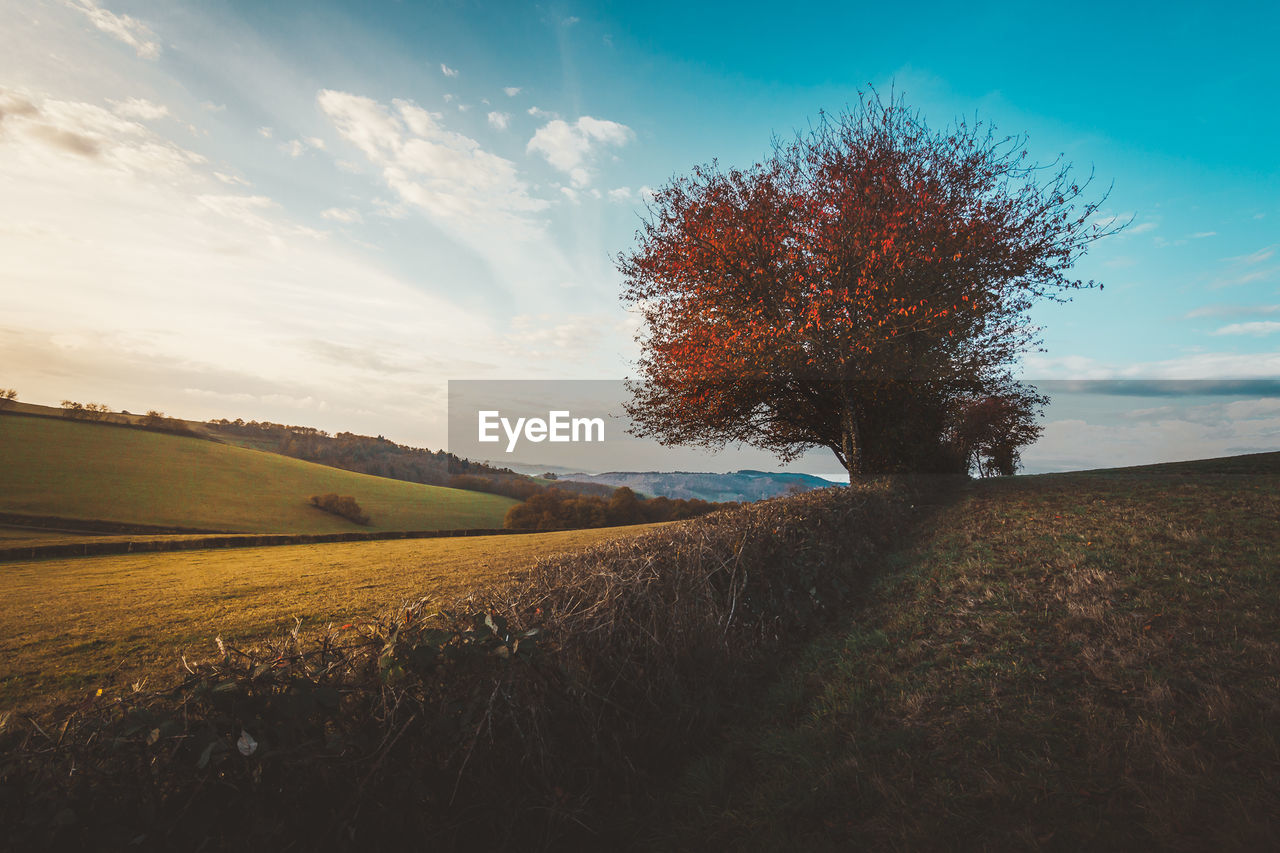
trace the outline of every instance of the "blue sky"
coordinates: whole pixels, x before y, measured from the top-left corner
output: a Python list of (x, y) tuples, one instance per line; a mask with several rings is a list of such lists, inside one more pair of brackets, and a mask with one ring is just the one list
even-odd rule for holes
[[(443, 445), (445, 381), (452, 378), (618, 378), (637, 354), (610, 257), (630, 246), (646, 191), (708, 159), (745, 165), (823, 110), (839, 110), (868, 85), (902, 92), (935, 126), (975, 112), (1005, 131), (1029, 133), (1031, 155), (1046, 161), (1059, 155), (1114, 187), (1105, 214), (1134, 220), (1127, 232), (1096, 245), (1077, 270), (1107, 287), (1034, 312), (1048, 351), (1027, 356), (1024, 375), (1037, 378), (1270, 378), (1280, 376), (1280, 190), (1277, 164), (1280, 16), (1273, 4), (926, 7), (642, 3), (164, 3), (123, 0), (0, 2), (0, 381), (35, 403), (70, 398), (196, 418), (244, 416), (384, 435), (409, 444)], [(1280, 407), (1272, 397), (1224, 397), (1222, 417), (1168, 415), (1163, 459), (1280, 445)], [(1040, 469), (1154, 459), (1099, 455), (1095, 426), (1113, 437), (1124, 412), (1083, 429), (1059, 406), (1040, 453)]]

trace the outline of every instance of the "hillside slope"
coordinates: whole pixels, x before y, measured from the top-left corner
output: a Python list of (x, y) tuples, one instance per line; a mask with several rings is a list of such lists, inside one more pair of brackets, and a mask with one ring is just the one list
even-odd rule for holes
[[(500, 496), (404, 482), (345, 471), (282, 456), (175, 435), (63, 419), (7, 415), (0, 418), (0, 512), (250, 532), (335, 532), (360, 529), (385, 530), (501, 527), (505, 511), (516, 502)], [(329, 492), (353, 496), (372, 520), (366, 529), (307, 505), (310, 495)]]
[(666, 835), (676, 849), (1276, 849), (1280, 844), (1280, 651), (1280, 453), (1195, 462), (979, 482), (937, 516), (919, 541), (906, 550), (842, 627), (824, 633), (763, 705), (764, 711), (687, 769)]

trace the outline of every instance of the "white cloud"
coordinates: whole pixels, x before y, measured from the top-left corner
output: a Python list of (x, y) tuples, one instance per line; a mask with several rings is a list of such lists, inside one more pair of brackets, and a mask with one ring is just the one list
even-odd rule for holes
[(629, 200), (633, 197), (630, 188), (626, 187), (619, 187), (608, 192), (608, 196), (611, 201), (618, 202), (624, 202)]
[(575, 204), (579, 203), (579, 195), (577, 190), (567, 187), (561, 187), (560, 192), (572, 202)]
[(145, 59), (156, 59), (160, 52), (160, 45), (154, 38), (155, 34), (146, 24), (128, 15), (118, 15), (102, 7), (94, 0), (65, 0), (66, 5), (81, 12), (101, 31), (133, 48), (138, 56)]
[(443, 115), (429, 111), (409, 101), (395, 100), (388, 105), (350, 93), (325, 90), (318, 94), (319, 107), (346, 141), (358, 149), (396, 197), (391, 201), (371, 199), (370, 204), (386, 216), (403, 217), (413, 210), (421, 213), (444, 235), (479, 258), (493, 274), (493, 282), (511, 295), (538, 293), (565, 280), (600, 280), (609, 270), (598, 258), (568, 258), (547, 227), (551, 201), (534, 196), (513, 162), (485, 150), (476, 140), (445, 127)]
[(1245, 305), (1215, 304), (1201, 307), (1193, 310), (1185, 315), (1188, 319), (1203, 317), (1229, 317), (1267, 315), (1280, 313), (1280, 304), (1264, 305)]
[(323, 139), (316, 137), (306, 137), (305, 142), (312, 148), (319, 150), (326, 150), (326, 144)]
[(258, 128), (258, 134), (264, 138), (269, 139), (273, 137), (274, 132), (272, 128), (267, 126), (263, 126)]
[(1129, 229), (1129, 233), (1134, 234), (1139, 234), (1148, 232), (1154, 230), (1158, 227), (1156, 223), (1152, 222), (1144, 222)]
[(1253, 265), (1261, 263), (1273, 257), (1275, 251), (1273, 246), (1269, 246), (1249, 254), (1227, 258), (1226, 261), (1234, 265)]
[(363, 153), (370, 163), (382, 170), (384, 181), (405, 201), (425, 211), (443, 226), (502, 224), (527, 231), (538, 230), (528, 215), (546, 208), (547, 202), (529, 196), (527, 184), (519, 178), (513, 162), (483, 150), (475, 140), (444, 128), (441, 115), (426, 110), (408, 101), (394, 100), (391, 109), (366, 97), (325, 89), (318, 96), (320, 107), (341, 135)]
[(1280, 322), (1272, 321), (1254, 321), (1227, 325), (1213, 332), (1214, 335), (1242, 335), (1265, 336), (1280, 331)]
[(1082, 380), (1091, 379), (1148, 379), (1171, 380), (1232, 379), (1272, 379), (1280, 375), (1280, 351), (1269, 353), (1240, 354), (1236, 353), (1204, 352), (1162, 361), (1135, 363), (1121, 367), (1084, 356), (1048, 357), (1032, 353), (1024, 357), (1021, 376), (1031, 380), (1048, 379)]
[(509, 97), (514, 97), (522, 91), (522, 87), (504, 87), (503, 92)]
[(1216, 231), (1204, 231), (1202, 232), (1197, 232), (1190, 235), (1191, 239), (1201, 239), (1218, 235)]
[(348, 208), (344, 209), (334, 208), (330, 208), (322, 211), (321, 216), (326, 219), (339, 222), (346, 224), (361, 223), (364, 221), (362, 216), (358, 210)]
[(506, 130), (508, 126), (510, 118), (509, 114), (496, 111), (492, 111), (488, 113), (487, 118), (489, 125), (499, 130)]
[(1201, 406), (1170, 405), (1139, 412), (1111, 412), (1122, 421), (1116, 424), (1106, 413), (1092, 411), (1081, 417), (1068, 394), (1059, 394), (1046, 412), (1048, 420), (1041, 438), (1022, 453), (1029, 473), (1058, 470), (1073, 470), (1210, 458), (1252, 452), (1271, 451), (1280, 448), (1280, 411), (1275, 400), (1240, 400)]
[(575, 187), (584, 187), (590, 182), (590, 176), (585, 165), (602, 146), (623, 146), (635, 135), (627, 126), (611, 121), (582, 116), (573, 125), (556, 118), (538, 130), (527, 145), (527, 151), (540, 153), (552, 166), (569, 175)]
[(1235, 286), (1264, 281), (1280, 273), (1280, 266), (1258, 267), (1273, 258), (1275, 254), (1275, 246), (1268, 246), (1248, 254), (1222, 259), (1229, 269), (1227, 273), (1214, 279), (1209, 286), (1216, 288)]
[(558, 114), (548, 111), (543, 110), (535, 105), (526, 110), (527, 114), (536, 118), (542, 119), (543, 118), (558, 118)]
[(565, 18), (561, 22), (561, 26), (571, 26), (581, 21), (577, 16), (570, 16)]
[(1100, 228), (1108, 228), (1128, 222), (1132, 221), (1135, 215), (1133, 212), (1114, 213), (1101, 211), (1097, 211), (1094, 215), (1092, 224)]
[(170, 115), (168, 107), (140, 98), (131, 98), (125, 101), (112, 101), (113, 111), (119, 116), (147, 121), (156, 120)]
[(299, 140), (296, 139), (280, 145), (280, 150), (287, 154), (291, 157), (296, 158), (300, 156), (305, 150), (304, 144)]
[(443, 74), (447, 77), (454, 78), (459, 75), (459, 71), (450, 67), (443, 63), (440, 66), (442, 74)]
[(470, 109), (470, 105), (462, 104), (457, 104), (457, 108), (459, 112), (466, 112)]
[(158, 178), (170, 177), (187, 171), (191, 165), (204, 162), (204, 158), (170, 143), (155, 135), (143, 125), (95, 105), (79, 102), (47, 99), (38, 104), (32, 97), (25, 94), (0, 90), (0, 140), (7, 137), (26, 157), (39, 159), (43, 163), (58, 162), (67, 153), (123, 173), (134, 174), (149, 173)]
[(213, 174), (215, 178), (228, 185), (232, 185), (251, 186), (250, 182), (242, 177), (228, 174), (218, 171), (214, 171)]

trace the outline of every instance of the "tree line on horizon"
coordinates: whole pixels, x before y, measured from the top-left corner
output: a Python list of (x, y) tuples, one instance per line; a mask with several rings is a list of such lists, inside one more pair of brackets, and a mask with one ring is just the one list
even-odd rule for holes
[(509, 509), (504, 520), (504, 528), (520, 530), (555, 530), (606, 527), (690, 519), (718, 510), (733, 507), (738, 503), (715, 503), (697, 499), (673, 499), (660, 496), (643, 499), (627, 486), (616, 488), (608, 498), (598, 496), (572, 493), (557, 487), (545, 488)]

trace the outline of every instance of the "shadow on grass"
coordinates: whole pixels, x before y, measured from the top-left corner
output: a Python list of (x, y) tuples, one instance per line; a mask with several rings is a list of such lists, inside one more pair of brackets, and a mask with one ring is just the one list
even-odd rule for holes
[(1261, 457), (979, 483), (932, 518), (843, 622), (822, 632), (776, 680), (757, 708), (686, 764), (644, 845), (657, 849), (1097, 849), (1280, 849), (1280, 643), (1273, 617), (1280, 609), (1280, 524), (1280, 454)]

